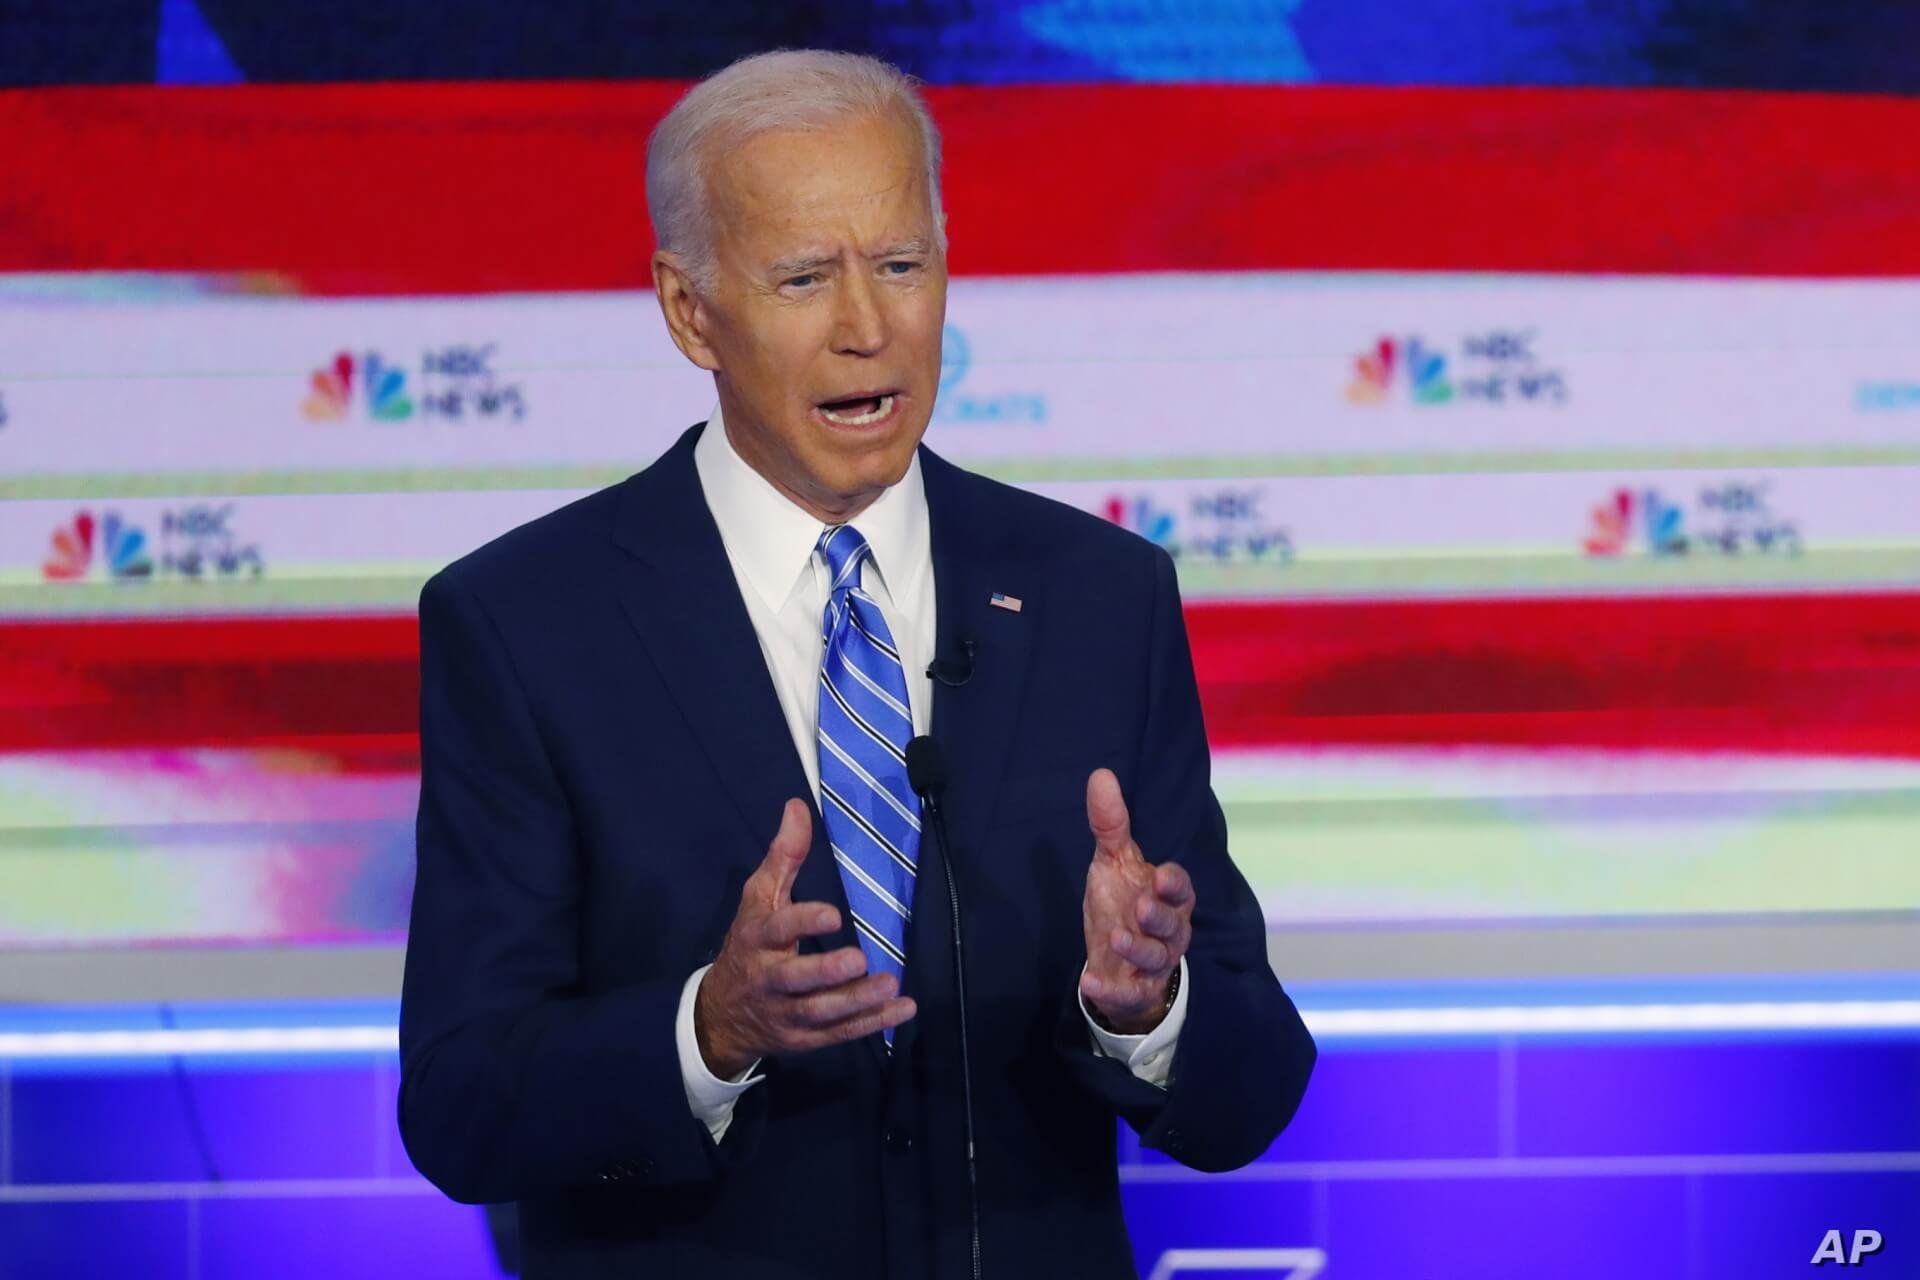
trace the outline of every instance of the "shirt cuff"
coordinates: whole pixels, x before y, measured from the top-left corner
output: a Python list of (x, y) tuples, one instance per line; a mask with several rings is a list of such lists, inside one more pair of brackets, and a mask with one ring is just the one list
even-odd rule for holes
[(1172, 1008), (1155, 1029), (1145, 1034), (1129, 1035), (1107, 1031), (1095, 1022), (1083, 996), (1079, 996), (1080, 1008), (1088, 1027), (1095, 1052), (1123, 1062), (1136, 1077), (1159, 1088), (1167, 1088), (1178, 1038), (1185, 1021), (1190, 986), (1183, 956), (1179, 963), (1179, 983)]
[(687, 1102), (693, 1115), (704, 1124), (715, 1143), (720, 1142), (730, 1124), (737, 1099), (765, 1076), (752, 1074), (759, 1065), (758, 1060), (732, 1080), (723, 1080), (715, 1076), (707, 1066), (698, 1046), (694, 1015), (696, 997), (700, 983), (712, 965), (705, 965), (694, 971), (683, 986), (675, 1024), (676, 1045)]

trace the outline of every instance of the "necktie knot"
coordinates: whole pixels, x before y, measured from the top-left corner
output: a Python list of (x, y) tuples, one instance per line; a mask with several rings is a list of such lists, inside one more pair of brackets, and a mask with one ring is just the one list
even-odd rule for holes
[(830, 593), (837, 596), (849, 589), (860, 586), (860, 567), (871, 555), (870, 547), (862, 535), (850, 524), (825, 529), (815, 547), (828, 568), (830, 577)]

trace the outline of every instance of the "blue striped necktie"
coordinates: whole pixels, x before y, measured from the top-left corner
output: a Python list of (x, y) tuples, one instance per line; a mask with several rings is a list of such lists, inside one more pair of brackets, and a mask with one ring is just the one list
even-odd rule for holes
[(906, 681), (898, 649), (875, 600), (861, 588), (861, 574), (872, 550), (852, 526), (838, 526), (824, 531), (816, 547), (829, 572), (831, 585), (823, 615), (824, 654), (820, 678), (817, 739), (822, 815), (870, 973), (890, 972), (902, 980), (920, 833), (920, 802), (908, 783), (904, 751), (914, 732)]

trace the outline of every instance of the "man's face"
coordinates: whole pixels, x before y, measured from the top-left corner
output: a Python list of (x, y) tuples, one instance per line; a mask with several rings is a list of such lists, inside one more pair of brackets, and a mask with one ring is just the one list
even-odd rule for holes
[(678, 309), (691, 332), (674, 334), (694, 362), (715, 371), (728, 435), (742, 458), (806, 509), (829, 523), (850, 518), (903, 476), (929, 421), (938, 385), (946, 283), (917, 131), (902, 113), (848, 118), (825, 130), (769, 132), (711, 159), (709, 177), (717, 280), (712, 291), (678, 305), (662, 291), (670, 322)]

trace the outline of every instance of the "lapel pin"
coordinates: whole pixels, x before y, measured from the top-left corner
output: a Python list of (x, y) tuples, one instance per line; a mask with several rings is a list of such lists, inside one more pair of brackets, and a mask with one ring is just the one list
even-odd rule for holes
[(1009, 596), (999, 592), (993, 592), (990, 597), (989, 604), (1016, 613), (1021, 612), (1023, 606), (1020, 598)]

